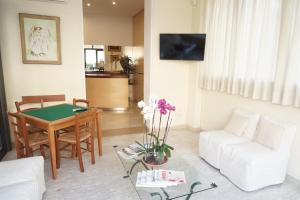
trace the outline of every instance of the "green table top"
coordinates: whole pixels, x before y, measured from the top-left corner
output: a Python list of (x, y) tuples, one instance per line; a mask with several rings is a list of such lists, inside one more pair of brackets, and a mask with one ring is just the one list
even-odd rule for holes
[(50, 106), (49, 107), (38, 109), (27, 111), (25, 111), (22, 113), (32, 116), (45, 120), (49, 121), (53, 121), (69, 117), (74, 115), (78, 112), (74, 112), (73, 109), (78, 108), (83, 108), (83, 107), (71, 105), (72, 104), (62, 104), (58, 105)]

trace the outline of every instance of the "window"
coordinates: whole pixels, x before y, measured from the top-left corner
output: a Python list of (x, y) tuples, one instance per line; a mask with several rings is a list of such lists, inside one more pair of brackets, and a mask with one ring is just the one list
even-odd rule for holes
[(96, 68), (98, 63), (103, 63), (105, 62), (105, 58), (104, 49), (102, 48), (95, 48), (91, 47), (93, 48), (86, 48), (84, 49), (85, 63), (85, 68), (88, 70), (92, 70)]

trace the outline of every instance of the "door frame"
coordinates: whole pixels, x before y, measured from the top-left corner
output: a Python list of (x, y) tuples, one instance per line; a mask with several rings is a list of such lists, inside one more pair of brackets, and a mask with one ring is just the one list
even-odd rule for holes
[(4, 157), (7, 152), (12, 149), (12, 147), (10, 135), (10, 130), (8, 124), (7, 111), (6, 98), (5, 93), (4, 80), (2, 64), (1, 55), (1, 51), (0, 53), (0, 137), (2, 144), (3, 148), (0, 151), (0, 160)]

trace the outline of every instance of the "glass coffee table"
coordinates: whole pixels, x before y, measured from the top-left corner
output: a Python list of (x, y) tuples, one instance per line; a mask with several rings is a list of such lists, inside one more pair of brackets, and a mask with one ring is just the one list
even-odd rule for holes
[(115, 151), (125, 170), (126, 174), (123, 178), (129, 178), (138, 195), (141, 200), (165, 200), (182, 199), (189, 200), (194, 194), (202, 192), (216, 188), (218, 186), (214, 183), (210, 182), (205, 182), (203, 177), (201, 180), (201, 174), (193, 167), (177, 154), (173, 150), (172, 156), (167, 163), (158, 168), (161, 169), (183, 171), (185, 172), (186, 184), (181, 184), (176, 186), (172, 186), (164, 188), (135, 187), (136, 183), (137, 173), (144, 170), (152, 170), (141, 161), (142, 157), (141, 156), (130, 159), (125, 159), (116, 152), (122, 150), (125, 146), (114, 146)]

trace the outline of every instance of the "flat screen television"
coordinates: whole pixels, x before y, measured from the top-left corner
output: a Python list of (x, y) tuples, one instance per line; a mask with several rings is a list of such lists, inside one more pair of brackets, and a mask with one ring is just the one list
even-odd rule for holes
[(204, 60), (206, 34), (160, 34), (160, 59), (163, 60), (189, 60), (200, 61)]

